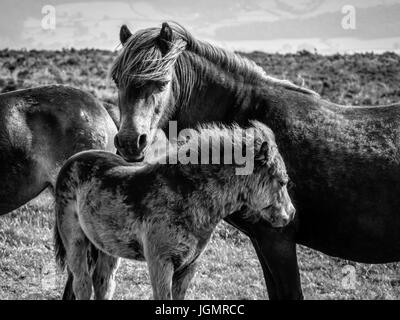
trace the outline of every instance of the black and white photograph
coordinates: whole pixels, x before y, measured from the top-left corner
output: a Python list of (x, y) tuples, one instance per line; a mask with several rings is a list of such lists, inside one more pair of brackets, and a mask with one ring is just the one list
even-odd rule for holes
[(221, 316), (244, 317), (252, 312), (251, 299), (265, 310), (266, 300), (400, 300), (400, 0), (1, 0), (0, 5), (0, 300), (196, 300), (190, 304), (155, 302), (141, 306), (155, 319), (208, 318)]

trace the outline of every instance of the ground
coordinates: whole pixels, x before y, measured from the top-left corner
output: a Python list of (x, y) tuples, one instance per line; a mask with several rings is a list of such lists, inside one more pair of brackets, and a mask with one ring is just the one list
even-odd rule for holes
[[(268, 54), (257, 52), (247, 55), (265, 68), (268, 74), (288, 79), (318, 91), (324, 97), (335, 102), (345, 104), (368, 104), (375, 105), (400, 101), (400, 56), (390, 53), (380, 55), (368, 54), (324, 56), (304, 52), (288, 55)], [(54, 220), (51, 196), (47, 193), (10, 214), (0, 217), (0, 299), (60, 299), (66, 276), (54, 265), (52, 230)], [(0, 58), (0, 92), (54, 83), (69, 84), (91, 92), (100, 98), (115, 103), (116, 91), (112, 84), (105, 81), (107, 70), (116, 53), (97, 50), (29, 51), (1, 50)], [(247, 238), (223, 222), (218, 228), (200, 262), (197, 275), (189, 288), (188, 299), (268, 299), (261, 269), (251, 244)], [(329, 257), (316, 251), (303, 247), (298, 247), (301, 277), (305, 298), (310, 299), (400, 299), (400, 273), (398, 264), (366, 265)], [(117, 275), (117, 287), (115, 299), (151, 299), (151, 291), (146, 264), (124, 260)]]

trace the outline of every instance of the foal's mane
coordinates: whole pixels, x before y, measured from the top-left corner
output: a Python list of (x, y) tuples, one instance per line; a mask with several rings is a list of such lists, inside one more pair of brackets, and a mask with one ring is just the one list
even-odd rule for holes
[[(216, 154), (220, 155), (228, 151), (234, 154), (242, 154), (244, 149), (246, 149), (246, 156), (254, 159), (260, 155), (262, 146), (268, 146), (268, 152), (264, 153), (262, 163), (273, 170), (273, 174), (286, 169), (281, 166), (280, 155), (276, 143), (274, 134), (270, 128), (263, 124), (257, 121), (251, 121), (251, 126), (245, 130), (237, 124), (234, 124), (229, 126), (217, 123), (205, 124), (198, 126), (197, 130), (191, 130), (191, 135), (189, 139), (179, 147), (178, 153), (185, 154), (190, 150), (192, 156), (196, 158), (201, 158), (201, 154), (205, 151), (201, 146), (208, 146), (207, 152), (209, 155)], [(230, 145), (229, 149), (225, 151), (226, 145)]]
[(164, 56), (156, 45), (160, 32), (160, 28), (149, 28), (138, 31), (129, 38), (120, 54), (114, 62), (110, 71), (111, 78), (117, 79), (120, 85), (126, 87), (134, 81), (137, 83), (148, 81), (165, 81), (172, 67), (178, 60), (178, 68), (184, 71), (188, 69), (189, 60), (188, 56), (180, 55), (185, 51), (194, 53), (199, 59), (203, 58), (232, 74), (242, 76), (248, 83), (255, 84), (263, 81), (273, 85), (280, 85), (287, 89), (301, 92), (307, 94), (318, 95), (317, 93), (309, 89), (298, 86), (286, 80), (280, 80), (267, 75), (265, 71), (253, 61), (234, 53), (194, 38), (184, 27), (176, 23), (171, 23), (170, 26), (173, 31), (174, 39), (169, 43), (170, 49)]

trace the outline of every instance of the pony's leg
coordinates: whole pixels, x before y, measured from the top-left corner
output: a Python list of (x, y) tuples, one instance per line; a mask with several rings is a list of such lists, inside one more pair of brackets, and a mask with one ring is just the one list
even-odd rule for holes
[(262, 252), (256, 240), (252, 238), (250, 238), (251, 241), (255, 250), (263, 271), (263, 274), (267, 289), (269, 300), (279, 300), (275, 281), (267, 263), (262, 254)]
[(172, 296), (174, 300), (183, 300), (185, 297), (187, 290), (196, 270), (196, 264), (195, 262), (184, 268), (174, 273), (173, 277), (172, 290)]
[(270, 299), (303, 299), (298, 265), (297, 261), (296, 244), (291, 233), (293, 232), (289, 226), (283, 230), (278, 230), (273, 228), (266, 222), (261, 220), (256, 223), (246, 221), (239, 213), (231, 215), (227, 221), (239, 229), (244, 231), (250, 237), (262, 266), (267, 286)]
[(95, 298), (97, 300), (108, 300), (112, 299), (115, 289), (116, 284), (115, 279), (115, 275), (117, 270), (119, 266), (120, 259), (106, 254), (106, 253), (99, 251), (94, 271), (92, 276)]
[(299, 300), (303, 299), (303, 295), (301, 285), (300, 276), (297, 258), (296, 245), (295, 241), (289, 240), (277, 231), (272, 229), (267, 226), (262, 232), (262, 230), (255, 235), (255, 240), (259, 248), (259, 254), (267, 263), (271, 272), (276, 288), (276, 299), (295, 300)]
[[(254, 248), (256, 252), (258, 258), (261, 265), (267, 289), (269, 300), (277, 300), (278, 298), (276, 286), (271, 272), (268, 266), (266, 261), (262, 255), (262, 253), (257, 243), (253, 237), (252, 239), (249, 233), (248, 233), (252, 225), (249, 221), (248, 223), (239, 217), (238, 219), (236, 216), (236, 213), (225, 218), (225, 221), (233, 226), (242, 232), (249, 237), (252, 242)], [(237, 216), (239, 216), (238, 212)]]

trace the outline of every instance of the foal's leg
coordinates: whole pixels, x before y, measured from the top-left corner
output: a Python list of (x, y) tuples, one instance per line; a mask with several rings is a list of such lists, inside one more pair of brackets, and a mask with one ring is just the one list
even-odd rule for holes
[[(159, 242), (153, 240), (145, 239), (144, 244), (143, 242), (144, 255), (148, 265), (149, 272), (151, 283), (153, 290), (153, 296), (154, 300), (172, 300), (172, 279), (174, 272), (174, 267), (172, 261), (166, 257), (166, 252), (159, 252)], [(151, 231), (147, 231), (157, 238), (157, 232)]]
[[(76, 300), (76, 298), (73, 289), (73, 275), (69, 269), (70, 268), (67, 268), (68, 274), (68, 276), (63, 295), (62, 300)], [(96, 262), (98, 249), (92, 244), (90, 247), (90, 254), (88, 254), (87, 262), (88, 264), (88, 269), (90, 274), (93, 274), (94, 267)]]
[(149, 259), (146, 257), (149, 269), (150, 278), (153, 290), (153, 296), (154, 300), (172, 300), (172, 280), (174, 269), (172, 262), (158, 257), (154, 257)]
[(63, 297), (62, 295), (62, 300), (75, 300), (75, 295), (73, 291), (72, 284), (73, 286), (73, 275), (69, 269), (70, 268), (67, 268), (68, 276), (67, 281), (64, 288)]
[(72, 243), (71, 249), (67, 257), (67, 262), (68, 266), (71, 271), (73, 278), (72, 285), (75, 296), (77, 300), (88, 300), (91, 298), (92, 290), (92, 283), (88, 268), (87, 259), (87, 252), (89, 240), (80, 238), (82, 239), (77, 240)]
[[(92, 291), (92, 283), (88, 268), (87, 257), (88, 249), (90, 242), (89, 242), (79, 224), (78, 217), (72, 211), (73, 205), (64, 209), (64, 219), (62, 222), (61, 230), (62, 234), (62, 239), (65, 239), (64, 245), (66, 252), (66, 262), (69, 272), (66, 288), (67, 289), (72, 277), (72, 288), (76, 299), (81, 300), (86, 300), (90, 299)], [(71, 294), (66, 295), (64, 291), (65, 298), (74, 296)]]
[(172, 292), (172, 296), (174, 300), (182, 300), (185, 298), (186, 292), (191, 281), (195, 273), (196, 269), (196, 262), (193, 263), (178, 271), (173, 274)]
[(120, 259), (106, 254), (106, 253), (99, 251), (94, 271), (92, 276), (95, 298), (97, 300), (108, 300), (112, 299), (115, 289), (116, 284), (115, 279), (116, 272), (119, 266)]

